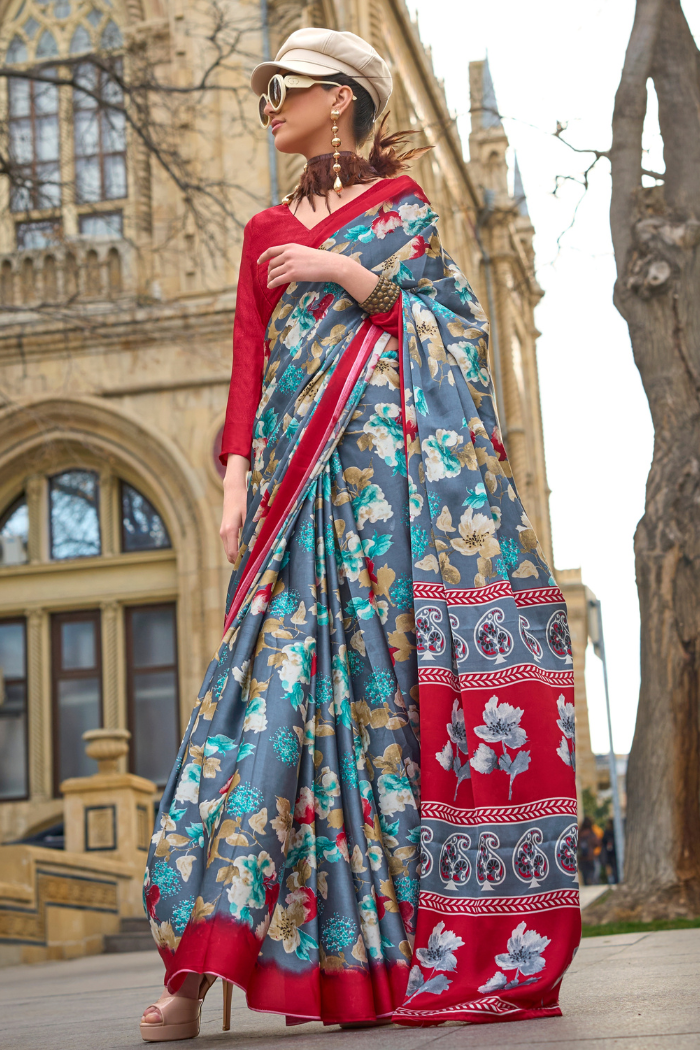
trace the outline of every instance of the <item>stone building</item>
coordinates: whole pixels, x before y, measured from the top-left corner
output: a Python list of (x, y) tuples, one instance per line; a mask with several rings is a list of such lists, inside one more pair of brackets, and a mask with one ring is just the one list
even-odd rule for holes
[[(28, 178), (25, 188), (0, 177), (0, 573), (0, 843), (25, 841), (3, 872), (0, 850), (0, 939), (33, 945), (33, 959), (64, 953), (67, 934), (21, 924), (45, 910), (41, 880), (18, 886), (46, 863), (65, 907), (100, 908), (58, 886), (61, 842), (62, 781), (95, 774), (97, 764), (83, 752), (82, 732), (100, 727), (131, 730), (130, 752), (118, 761), (143, 795), (146, 780), (162, 786), (221, 627), (223, 598), (229, 573), (218, 536), (222, 483), (217, 455), (230, 371), (230, 345), (242, 224), (293, 185), (297, 162), (277, 158), (255, 120), (257, 102), (245, 89), (248, 70), (293, 29), (310, 23), (351, 30), (369, 39), (388, 60), (395, 78), (392, 126), (421, 129), (419, 139), (434, 146), (413, 170), (438, 212), (444, 242), (472, 282), (492, 321), (492, 355), (504, 435), (522, 498), (551, 561), (551, 535), (532, 312), (542, 294), (534, 274), (533, 231), (517, 166), (509, 187), (507, 146), (487, 63), (472, 63), (469, 70), (472, 116), (468, 161), (431, 61), (402, 0), (282, 0), (271, 4), (265, 33), (257, 0), (222, 3), (229, 41), (241, 27), (240, 45), (210, 77), (217, 89), (188, 95), (212, 59), (204, 38), (215, 7), (207, 0), (0, 0), (0, 128)], [(154, 78), (148, 102), (161, 128), (177, 119), (179, 159), (170, 165), (135, 124), (99, 104), (119, 100), (118, 76), (147, 69)], [(579, 573), (558, 573), (572, 612), (581, 783), (595, 782), (584, 689), (585, 599)], [(71, 832), (73, 867), (107, 882), (131, 879), (115, 841), (88, 851), (86, 838)], [(201, 193), (208, 180), (230, 181), (224, 220), (191, 206), (182, 172), (193, 172)], [(73, 937), (73, 953), (100, 948), (98, 920)], [(61, 82), (78, 69), (83, 89)], [(186, 101), (172, 109), (178, 88)]]

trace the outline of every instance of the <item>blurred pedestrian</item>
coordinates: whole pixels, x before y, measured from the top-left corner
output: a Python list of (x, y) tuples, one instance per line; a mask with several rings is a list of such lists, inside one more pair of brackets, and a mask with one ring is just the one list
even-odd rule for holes
[(607, 822), (602, 837), (602, 856), (606, 871), (607, 882), (611, 884), (616, 884), (619, 880), (617, 868), (617, 859), (613, 819), (611, 817)]
[(591, 818), (586, 815), (579, 829), (578, 850), (578, 861), (584, 885), (593, 885), (596, 862), (596, 855), (601, 849), (601, 840), (594, 830)]

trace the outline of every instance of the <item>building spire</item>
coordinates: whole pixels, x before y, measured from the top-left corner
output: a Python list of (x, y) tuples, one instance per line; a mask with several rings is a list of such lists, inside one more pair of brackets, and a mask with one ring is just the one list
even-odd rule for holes
[(487, 53), (483, 63), (482, 82), (482, 107), (481, 119), (482, 127), (487, 128), (496, 128), (501, 127), (501, 121), (494, 87), (491, 75)]
[(514, 199), (519, 214), (525, 217), (529, 217), (529, 213), (520, 169), (516, 152), (514, 156)]

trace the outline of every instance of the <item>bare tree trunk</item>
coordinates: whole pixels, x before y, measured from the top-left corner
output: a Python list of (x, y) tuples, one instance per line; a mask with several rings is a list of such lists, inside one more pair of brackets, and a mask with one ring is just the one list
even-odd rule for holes
[[(700, 633), (700, 56), (678, 0), (639, 0), (613, 115), (611, 223), (617, 269), (614, 303), (628, 324), (635, 358), (649, 403), (655, 432), (653, 461), (647, 484), (645, 512), (635, 535), (636, 570), (641, 612), (641, 690), (635, 734), (629, 762), (625, 884), (601, 904), (587, 909), (584, 922), (700, 915), (700, 741), (699, 737)], [(666, 169), (663, 186), (642, 189), (642, 127), (647, 106), (647, 78), (652, 77), (657, 94)]]

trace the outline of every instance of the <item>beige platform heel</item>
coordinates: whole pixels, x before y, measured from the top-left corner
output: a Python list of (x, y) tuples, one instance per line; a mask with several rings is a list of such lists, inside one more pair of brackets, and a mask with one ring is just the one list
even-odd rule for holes
[[(159, 1022), (140, 1022), (140, 1032), (143, 1040), (148, 1042), (184, 1040), (196, 1037), (200, 1032), (201, 1011), (205, 996), (216, 980), (215, 975), (204, 975), (201, 981), (197, 1000), (182, 996), (166, 995), (145, 1009), (156, 1009), (162, 1018)], [(233, 984), (223, 980), (223, 1030), (229, 1032)]]

